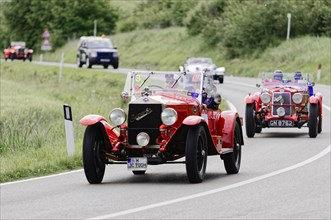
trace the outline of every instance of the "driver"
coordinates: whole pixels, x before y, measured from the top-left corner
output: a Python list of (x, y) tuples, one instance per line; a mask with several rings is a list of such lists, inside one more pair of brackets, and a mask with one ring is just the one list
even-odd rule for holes
[(295, 72), (294, 76), (294, 80), (298, 80), (296, 81), (301, 80), (304, 79), (302, 77), (302, 73), (300, 71), (296, 71), (298, 72)]
[(275, 80), (282, 81), (283, 79), (283, 72), (281, 70), (277, 70), (274, 72), (273, 79)]

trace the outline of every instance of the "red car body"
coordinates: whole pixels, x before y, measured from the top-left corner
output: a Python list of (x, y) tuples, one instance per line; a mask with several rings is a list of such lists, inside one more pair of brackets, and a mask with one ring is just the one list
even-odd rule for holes
[(313, 82), (311, 82), (312, 78), (309, 74), (304, 74), (306, 78), (295, 79), (295, 73), (284, 73), (284, 77), (281, 81), (272, 79), (273, 73), (262, 73), (262, 81), (261, 90), (262, 91), (250, 94), (245, 97), (246, 109), (245, 117), (246, 133), (248, 137), (254, 137), (255, 133), (261, 133), (263, 128), (282, 127), (293, 127), (300, 128), (308, 125), (310, 137), (316, 137), (322, 130), (322, 93), (313, 93)]
[(15, 42), (11, 42), (11, 46), (4, 50), (4, 57), (6, 62), (8, 60), (6, 59), (11, 59), (12, 61), (15, 59), (23, 60), (24, 62), (27, 58), (31, 63), (32, 59), (33, 51), (32, 49), (27, 49), (25, 45), (25, 42), (19, 42), (13, 41)]
[[(110, 119), (115, 126), (110, 125), (105, 118), (99, 115), (87, 115), (80, 120), (81, 124), (87, 126), (84, 137), (83, 150), (83, 158), (85, 174), (89, 183), (100, 183), (103, 177), (106, 164), (113, 164), (122, 163), (127, 164), (129, 169), (135, 174), (144, 174), (147, 166), (168, 163), (185, 163), (188, 178), (191, 183), (197, 183), (202, 182), (206, 171), (207, 155), (219, 155), (223, 159), (227, 174), (238, 173), (240, 167), (241, 147), (244, 143), (241, 129), (242, 123), (237, 112), (223, 111), (218, 108), (219, 102), (214, 97), (219, 97), (215, 92), (216, 87), (210, 84), (202, 83), (214, 81), (204, 72), (198, 73), (199, 88), (194, 90), (188, 85), (192, 83), (192, 75), (185, 73), (178, 73), (170, 74), (147, 72), (129, 72), (127, 79), (126, 88), (122, 94), (122, 98), (126, 100), (131, 99), (128, 105), (128, 115), (122, 109), (116, 108), (110, 114)], [(208, 87), (208, 91), (215, 96), (206, 96), (204, 87)], [(133, 164), (133, 160), (141, 160), (146, 162)], [(178, 160), (185, 157), (185, 161)]]

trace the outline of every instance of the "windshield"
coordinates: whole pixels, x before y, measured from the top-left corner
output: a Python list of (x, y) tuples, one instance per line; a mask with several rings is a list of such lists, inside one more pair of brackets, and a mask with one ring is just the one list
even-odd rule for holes
[(142, 71), (140, 72), (130, 72), (128, 73), (124, 90), (124, 93), (131, 97), (131, 100), (134, 100), (142, 96), (149, 95), (156, 95), (168, 93), (176, 94), (180, 94), (184, 96), (190, 97), (197, 100), (201, 105), (202, 93), (206, 91), (208, 95), (214, 95), (216, 92), (216, 87), (213, 83), (213, 76), (207, 71), (199, 71), (187, 73), (173, 72), (175, 73), (163, 72), (152, 72)]
[(189, 65), (196, 64), (212, 64), (212, 60), (209, 58), (189, 58), (187, 61), (188, 66)]
[(88, 44), (88, 48), (113, 48), (113, 46), (111, 42), (112, 41), (106, 40), (92, 40), (94, 41), (89, 41)]
[(283, 87), (291, 87), (299, 89), (306, 90), (313, 80), (313, 78), (311, 74), (305, 73), (295, 72), (297, 73), (280, 73), (282, 74), (276, 73), (277, 74), (270, 72), (264, 72), (260, 74), (262, 81), (262, 88)]

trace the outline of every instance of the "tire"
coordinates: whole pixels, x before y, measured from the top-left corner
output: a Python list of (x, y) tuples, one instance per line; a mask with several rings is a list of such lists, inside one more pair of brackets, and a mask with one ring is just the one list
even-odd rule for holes
[(105, 169), (104, 157), (103, 156), (100, 149), (104, 146), (103, 145), (104, 141), (102, 137), (102, 134), (98, 125), (94, 125), (92, 126), (88, 126), (85, 131), (83, 143), (83, 163), (85, 175), (87, 179), (90, 184), (94, 184), (101, 183), (104, 175)]
[(318, 133), (321, 133), (322, 131), (322, 117), (319, 111), (318, 112), (318, 120), (319, 118), (318, 123)]
[(80, 68), (84, 65), (81, 63), (80, 56), (78, 56), (77, 59), (77, 67)]
[(10, 54), (10, 58), (12, 62), (15, 58), (15, 55), (14, 54)]
[(219, 77), (219, 83), (221, 83), (222, 84), (224, 80), (222, 77)]
[(32, 62), (32, 54), (29, 54), (27, 60), (28, 58), (29, 62)]
[(208, 150), (207, 145), (207, 137), (205, 129), (202, 125), (197, 125), (189, 128), (186, 140), (185, 154), (186, 160), (186, 170), (188, 178), (190, 183), (201, 183), (204, 178), (206, 170)]
[(108, 69), (108, 64), (105, 64), (103, 65), (104, 69)]
[(318, 130), (318, 109), (316, 104), (310, 104), (309, 109), (309, 116), (308, 121), (309, 135), (311, 138), (315, 138), (317, 136)]
[(255, 133), (256, 126), (255, 121), (254, 107), (253, 104), (247, 104), (246, 107), (245, 115), (245, 119), (246, 133), (247, 137), (252, 138), (254, 137)]
[(91, 64), (88, 56), (86, 59), (86, 64), (87, 68), (92, 68), (92, 64)]
[(226, 154), (223, 156), (224, 164), (227, 174), (236, 174), (239, 172), (241, 161), (241, 135), (240, 128), (238, 122), (235, 122), (234, 139), (234, 141), (233, 152)]
[(144, 175), (146, 171), (133, 171), (132, 170), (133, 174), (138, 175)]
[(118, 69), (119, 65), (118, 62), (116, 63), (114, 63), (113, 66), (114, 69)]

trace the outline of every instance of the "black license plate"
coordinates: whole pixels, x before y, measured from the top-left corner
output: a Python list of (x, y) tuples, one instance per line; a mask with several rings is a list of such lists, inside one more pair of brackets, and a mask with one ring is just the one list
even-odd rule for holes
[(293, 121), (287, 120), (273, 120), (269, 121), (269, 127), (293, 127)]

